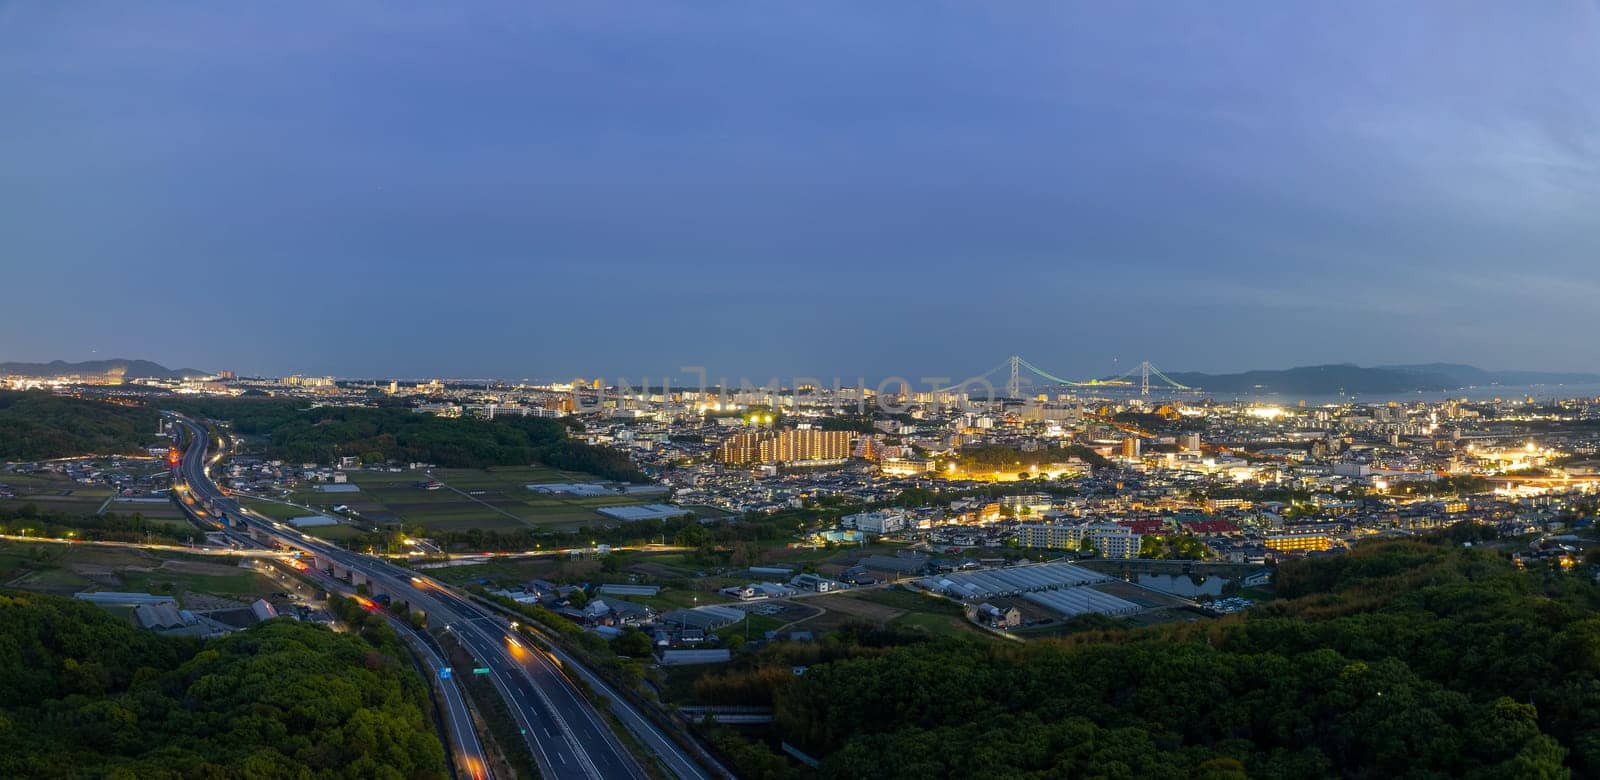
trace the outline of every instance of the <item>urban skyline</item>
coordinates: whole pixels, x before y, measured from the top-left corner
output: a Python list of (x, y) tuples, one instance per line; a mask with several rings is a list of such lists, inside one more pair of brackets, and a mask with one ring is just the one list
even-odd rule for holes
[(1600, 351), (1591, 313), (1600, 294), (1600, 0), (1512, 4), (1154, 0), (719, 3), (635, 2), (39, 3), (0, 6), (0, 777), (403, 777), (412, 780), (1035, 778), (1600, 777)]

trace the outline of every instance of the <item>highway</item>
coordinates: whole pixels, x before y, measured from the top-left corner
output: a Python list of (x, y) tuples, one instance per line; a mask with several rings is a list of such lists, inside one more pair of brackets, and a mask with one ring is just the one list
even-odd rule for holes
[[(375, 593), (384, 593), (426, 613), (433, 624), (441, 623), (489, 672), (490, 681), (505, 700), (544, 778), (645, 778), (644, 771), (589, 702), (574, 687), (556, 661), (522, 639), (504, 618), (435, 581), (377, 558), (341, 549), (245, 509), (221, 491), (209, 477), (209, 468), (224, 456), (225, 450), (209, 455), (210, 433), (197, 423), (173, 414), (170, 418), (187, 429), (192, 437), (177, 467), (197, 503), (280, 543), (313, 555), (318, 569), (336, 569), (367, 580)], [(706, 776), (668, 740), (671, 753), (662, 759), (682, 777)], [(483, 767), (482, 756), (458, 757), (458, 765), (470, 766), (473, 758)]]
[(286, 553), (261, 549), (231, 549), (216, 547), (195, 547), (171, 544), (90, 540), (23, 535), (0, 534), (0, 540), (27, 543), (57, 544), (98, 547), (110, 547), (180, 553), (191, 555), (208, 555), (232, 557), (279, 559), (288, 557)]
[(441, 702), (445, 708), (456, 767), (460, 777), (472, 780), (488, 780), (492, 777), (467, 704), (459, 683), (454, 677), (442, 678), (440, 672), (450, 666), (422, 635), (398, 618), (389, 616), (397, 632), (423, 661), (433, 679), (429, 681), (441, 692)]
[[(444, 708), (443, 717), (448, 726), (449, 749), (456, 771), (456, 777), (462, 780), (492, 780), (493, 774), (487, 761), (474, 724), (471, 711), (454, 670), (444, 672), (449, 666), (429, 636), (394, 614), (383, 612), (384, 616), (423, 666), (431, 686), (439, 692), (438, 703)], [(274, 576), (294, 590), (304, 590), (312, 587), (277, 567), (257, 565), (269, 576)], [(312, 580), (329, 591), (350, 595), (350, 585), (334, 579), (325, 572), (317, 571)]]

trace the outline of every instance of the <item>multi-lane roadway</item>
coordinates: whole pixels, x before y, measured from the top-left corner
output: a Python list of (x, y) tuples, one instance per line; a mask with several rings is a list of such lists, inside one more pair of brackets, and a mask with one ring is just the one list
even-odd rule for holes
[[(576, 689), (561, 667), (571, 659), (558, 660), (525, 640), (506, 619), (436, 581), (380, 559), (339, 548), (247, 510), (221, 491), (210, 478), (208, 469), (223, 457), (225, 447), (212, 454), (209, 430), (190, 420), (173, 414), (172, 418), (191, 435), (178, 466), (181, 478), (198, 504), (233, 521), (244, 523), (250, 531), (311, 555), (319, 568), (345, 572), (368, 582), (373, 590), (405, 602), (426, 613), (433, 625), (444, 624), (457, 641), (489, 671), (488, 677), (506, 702), (543, 776), (555, 778), (641, 778), (647, 775), (592, 705)], [(708, 776), (682, 749), (655, 729), (644, 717), (613, 697), (613, 709), (673, 774), (694, 779)], [(471, 756), (457, 764), (483, 766), (481, 756)]]

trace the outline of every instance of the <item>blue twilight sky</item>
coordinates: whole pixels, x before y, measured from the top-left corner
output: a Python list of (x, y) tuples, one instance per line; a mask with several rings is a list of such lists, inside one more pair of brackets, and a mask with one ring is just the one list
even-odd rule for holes
[(651, 2), (0, 3), (0, 361), (122, 356), (238, 372), (531, 377), (656, 374), (702, 364), (715, 376), (970, 375), (1016, 352), (1055, 372), (1088, 376), (1147, 358), (1170, 370), (1229, 370), (1326, 362), (1465, 361), (1488, 367), (1600, 369), (1594, 310), (1600, 295), (1600, 15), (1594, 2), (967, 2)]

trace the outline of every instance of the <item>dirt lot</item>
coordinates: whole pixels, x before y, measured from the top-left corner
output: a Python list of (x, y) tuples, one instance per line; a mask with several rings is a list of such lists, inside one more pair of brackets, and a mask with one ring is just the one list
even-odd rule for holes
[(846, 624), (856, 622), (867, 622), (883, 626), (906, 614), (905, 610), (841, 595), (829, 595), (805, 599), (805, 605), (825, 610), (822, 614), (799, 620), (791, 626), (791, 630), (809, 630), (820, 633), (837, 629)]
[(824, 596), (809, 600), (812, 605), (822, 607), (830, 611), (835, 611), (867, 619), (876, 622), (885, 622), (905, 614), (905, 610), (855, 598), (847, 595), (838, 595), (834, 596)]
[(1091, 586), (1096, 590), (1128, 601), (1145, 608), (1174, 607), (1183, 605), (1185, 601), (1180, 598), (1118, 580)]

